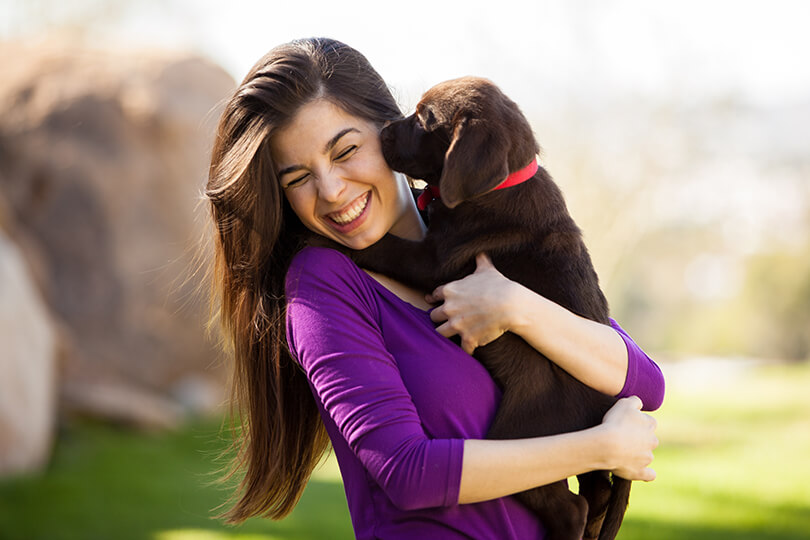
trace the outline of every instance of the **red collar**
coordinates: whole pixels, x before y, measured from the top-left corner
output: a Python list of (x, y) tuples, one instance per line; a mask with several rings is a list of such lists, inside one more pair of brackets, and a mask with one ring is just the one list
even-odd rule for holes
[[(502, 189), (514, 186), (524, 182), (533, 177), (539, 168), (537, 161), (533, 160), (529, 165), (519, 170), (508, 175), (504, 181), (494, 188), (495, 190)], [(440, 198), (440, 192), (438, 187), (428, 185), (424, 191), (420, 195), (417, 200), (417, 205), (420, 210), (425, 210), (432, 200)]]

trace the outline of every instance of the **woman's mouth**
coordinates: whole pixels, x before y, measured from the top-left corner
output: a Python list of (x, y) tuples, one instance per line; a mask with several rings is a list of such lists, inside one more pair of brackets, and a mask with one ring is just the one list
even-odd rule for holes
[(366, 210), (369, 205), (371, 192), (369, 191), (357, 198), (345, 207), (339, 211), (327, 214), (328, 219), (343, 232), (354, 228), (354, 226), (359, 225), (360, 218), (365, 215)]

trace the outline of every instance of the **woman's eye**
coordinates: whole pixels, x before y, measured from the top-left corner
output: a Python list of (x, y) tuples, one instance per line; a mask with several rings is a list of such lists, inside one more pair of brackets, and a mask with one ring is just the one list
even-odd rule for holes
[(349, 157), (357, 148), (357, 146), (355, 145), (351, 145), (335, 157), (335, 161), (339, 161)]
[(293, 187), (296, 185), (303, 183), (309, 176), (309, 174), (306, 174), (294, 179), (287, 183), (284, 187), (286, 188)]

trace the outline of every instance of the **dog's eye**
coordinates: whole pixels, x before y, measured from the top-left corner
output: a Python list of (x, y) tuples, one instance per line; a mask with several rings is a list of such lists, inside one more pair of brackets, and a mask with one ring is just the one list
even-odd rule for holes
[(356, 151), (357, 147), (356, 145), (351, 145), (338, 154), (334, 159), (337, 161), (343, 160), (347, 158), (353, 154)]

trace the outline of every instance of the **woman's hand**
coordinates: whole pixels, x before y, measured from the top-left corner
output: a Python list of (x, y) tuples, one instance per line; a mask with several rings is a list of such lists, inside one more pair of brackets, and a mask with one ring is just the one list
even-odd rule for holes
[(470, 355), (478, 347), (490, 343), (508, 330), (518, 335), (530, 345), (577, 379), (590, 387), (608, 395), (617, 395), (625, 387), (628, 365), (628, 350), (622, 338), (612, 327), (581, 317), (526, 287), (503, 276), (493, 265), (488, 256), (482, 253), (477, 256), (475, 272), (459, 280), (440, 286), (424, 298), (430, 303), (445, 301), (431, 312), (431, 320), (440, 324), (436, 331), (447, 337), (459, 334), (462, 348)]
[(658, 446), (659, 442), (655, 434), (657, 423), (655, 419), (646, 413), (641, 412), (642, 402), (638, 397), (633, 396), (621, 399), (605, 414), (601, 427), (605, 436), (606, 468), (618, 476), (631, 480), (650, 481), (654, 480), (656, 476), (655, 471), (647, 466), (653, 461), (653, 450)]
[(461, 346), (469, 355), (477, 348), (493, 341), (511, 328), (513, 303), (510, 299), (516, 284), (498, 272), (487, 255), (482, 253), (477, 256), (475, 272), (461, 279), (438, 287), (425, 298), (429, 303), (444, 302), (430, 313), (434, 323), (443, 323), (437, 328), (438, 332), (447, 337), (458, 334), (461, 338)]

